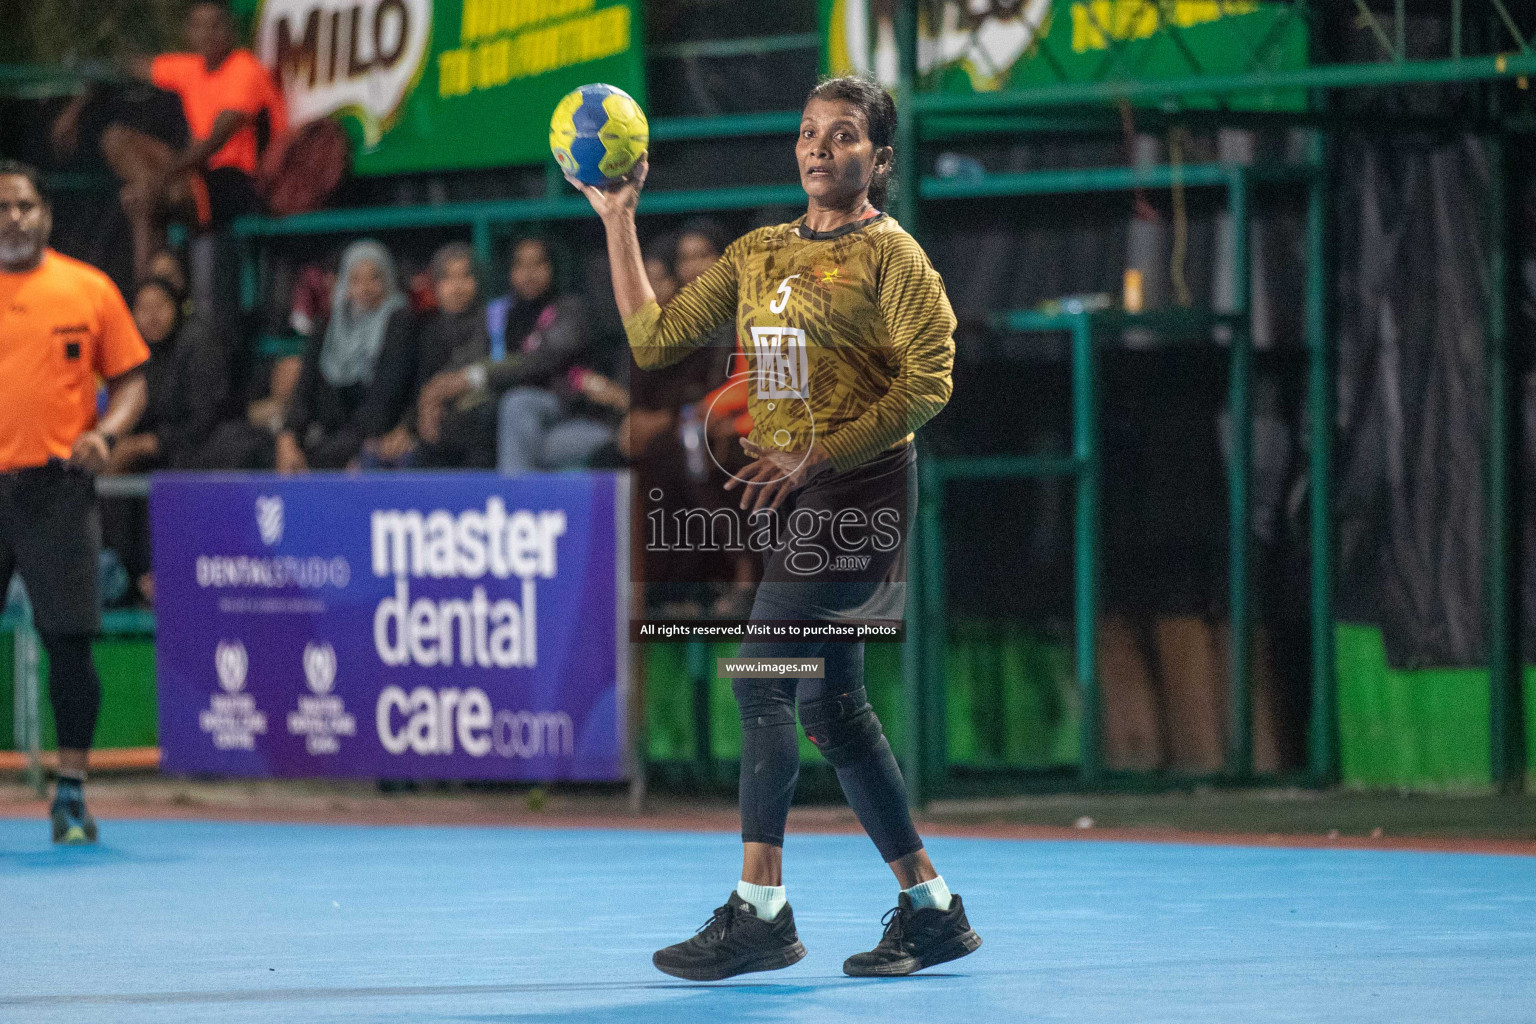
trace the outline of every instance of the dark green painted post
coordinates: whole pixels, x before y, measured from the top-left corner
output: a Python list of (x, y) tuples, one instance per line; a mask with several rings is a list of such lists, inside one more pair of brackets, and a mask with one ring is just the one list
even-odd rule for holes
[(920, 611), (924, 674), (921, 692), (921, 753), (922, 790), (927, 800), (941, 792), (947, 772), (947, 698), (946, 669), (948, 642), (945, 557), (941, 517), (946, 479), (939, 464), (928, 458), (920, 471), (920, 509), (918, 526), (921, 536), (919, 548), (922, 555), (923, 602)]
[[(936, 767), (929, 761), (935, 746), (929, 732), (938, 726), (930, 720), (936, 683), (943, 664), (934, 654), (935, 646), (943, 644), (946, 633), (943, 622), (927, 618), (936, 603), (942, 615), (942, 552), (937, 537), (937, 514), (942, 500), (940, 479), (925, 452), (920, 451), (918, 494), (918, 523), (909, 525), (909, 570), (908, 629), (903, 658), (905, 700), (908, 718), (904, 769), (912, 805), (922, 807), (931, 796)], [(898, 46), (898, 81), (893, 94), (899, 114), (895, 151), (895, 182), (888, 201), (890, 212), (910, 233), (917, 235), (918, 176), (916, 114), (912, 100), (915, 89), (917, 30), (915, 4), (904, 2), (896, 4), (895, 27)]]
[(907, 786), (909, 803), (914, 807), (922, 808), (924, 796), (921, 777), (921, 741), (917, 734), (921, 719), (921, 693), (924, 668), (921, 644), (921, 628), (918, 618), (922, 604), (921, 591), (928, 584), (922, 574), (918, 532), (910, 529), (907, 550), (909, 584), (905, 606), (906, 639), (902, 646), (902, 702), (905, 728), (902, 748), (897, 752)]
[(1252, 336), (1250, 315), (1249, 184), (1246, 168), (1233, 168), (1229, 189), (1229, 205), (1233, 250), (1233, 312), (1239, 315), (1231, 329), (1229, 375), (1229, 413), (1232, 449), (1229, 488), (1230, 739), (1227, 772), (1240, 780), (1252, 776), (1251, 635), (1249, 593), (1250, 570), (1249, 560), (1251, 448), (1252, 444)]
[(476, 262), (482, 273), (487, 273), (494, 264), (494, 257), (491, 226), (487, 218), (476, 218), (471, 225), (471, 243)]
[(915, 807), (922, 807), (926, 801), (923, 728), (926, 686), (928, 676), (927, 625), (923, 619), (927, 603), (926, 591), (936, 583), (928, 577), (930, 571), (923, 546), (925, 533), (920, 524), (929, 506), (939, 498), (931, 485), (930, 454), (920, 445), (918, 455), (918, 478), (909, 482), (909, 487), (917, 491), (917, 523), (908, 524), (907, 550), (909, 583), (905, 607), (906, 639), (903, 645), (903, 703), (905, 718), (904, 744), (899, 756), (907, 785), (909, 802)]
[(1100, 455), (1097, 426), (1096, 357), (1090, 313), (1077, 313), (1072, 322), (1072, 446), (1075, 469), (1074, 536), (1074, 607), (1076, 679), (1081, 707), (1080, 736), (1080, 780), (1086, 786), (1098, 785), (1101, 775), (1101, 700), (1097, 671), (1099, 487)]
[(256, 250), (260, 244), (256, 239), (242, 239), (239, 244), (240, 298), (239, 297), (241, 311), (254, 311), (260, 300), (260, 272), (258, 264), (259, 256)]
[(891, 197), (893, 214), (908, 232), (916, 235), (918, 231), (918, 208), (919, 166), (917, 150), (917, 112), (915, 108), (917, 32), (915, 3), (900, 2), (896, 5), (895, 24), (899, 55), (898, 80), (894, 96), (898, 112), (898, 123), (895, 147), (895, 183)]
[(1507, 235), (1506, 155), (1502, 137), (1489, 140), (1492, 170), (1489, 200), (1488, 324), (1486, 341), (1487, 405), (1489, 445), (1485, 498), (1486, 540), (1486, 585), (1490, 694), (1491, 776), (1496, 787), (1507, 794), (1521, 791), (1525, 775), (1522, 691), (1513, 607), (1510, 469), (1512, 382), (1508, 364), (1507, 291)]
[(1308, 360), (1307, 385), (1310, 475), (1311, 647), (1312, 668), (1309, 743), (1309, 766), (1312, 784), (1321, 788), (1338, 780), (1336, 665), (1334, 660), (1333, 585), (1333, 466), (1334, 386), (1328, 312), (1328, 158), (1325, 139), (1320, 131), (1314, 135), (1312, 162), (1315, 171), (1309, 184), (1306, 231), (1307, 269), (1305, 292), (1305, 325)]
[(687, 643), (686, 650), (686, 664), (692, 692), (692, 710), (696, 767), (701, 781), (712, 782), (715, 774), (712, 735), (711, 693), (714, 674), (711, 645), (695, 639)]

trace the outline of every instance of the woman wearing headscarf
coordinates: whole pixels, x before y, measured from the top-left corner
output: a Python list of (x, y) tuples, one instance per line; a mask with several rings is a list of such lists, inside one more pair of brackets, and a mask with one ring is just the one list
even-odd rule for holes
[(415, 429), (417, 396), (425, 382), (443, 370), (458, 369), (487, 358), (490, 346), (484, 307), (480, 300), (473, 250), (464, 242), (450, 242), (437, 249), (429, 266), (434, 308), (425, 314), (414, 337), (403, 334), (389, 337), (378, 361), (373, 382), (360, 416), (365, 435), (361, 464), (363, 468), (400, 468), (418, 465), (423, 461)]
[(202, 449), (218, 422), (229, 394), (225, 354), (203, 320), (185, 317), (183, 297), (172, 281), (152, 277), (140, 283), (134, 294), (133, 317), (151, 351), (145, 370), (149, 394), (147, 408), (133, 433), (118, 440), (109, 462), (109, 472), (130, 472), (161, 468), (189, 469), (204, 468)]
[[(151, 352), (144, 369), (148, 392), (146, 410), (131, 434), (121, 437), (113, 447), (105, 472), (112, 474), (135, 473), (161, 469), (199, 469), (236, 468), (222, 465), (230, 450), (217, 429), (229, 392), (226, 353), (203, 320), (186, 316), (183, 294), (173, 281), (151, 277), (139, 283), (132, 296), (133, 319)], [(104, 545), (116, 553), (144, 599), (152, 595), (148, 510), (141, 500), (104, 500), (101, 509)]]
[(410, 345), (411, 315), (406, 297), (399, 287), (394, 262), (381, 242), (366, 238), (353, 243), (344, 251), (328, 323), (320, 334), (321, 344), (311, 345), (277, 440), (276, 467), (282, 473), (344, 468), (359, 454), (368, 430), (362, 414), (382, 351)]

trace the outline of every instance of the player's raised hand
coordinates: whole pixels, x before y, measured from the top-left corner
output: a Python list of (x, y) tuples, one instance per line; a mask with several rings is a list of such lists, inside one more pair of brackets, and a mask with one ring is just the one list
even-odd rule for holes
[(618, 184), (605, 188), (586, 184), (568, 174), (565, 179), (585, 195), (599, 216), (605, 221), (618, 217), (630, 217), (634, 214), (648, 171), (648, 154), (642, 154), (630, 172), (618, 180)]

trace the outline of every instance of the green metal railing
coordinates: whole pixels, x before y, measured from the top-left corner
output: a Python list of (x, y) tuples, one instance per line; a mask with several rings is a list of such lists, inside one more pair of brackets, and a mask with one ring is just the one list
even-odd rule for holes
[[(1232, 717), (1225, 778), (1238, 783), (1252, 779), (1249, 552), (1252, 363), (1246, 295), (1240, 287), (1233, 312), (1181, 308), (1134, 315), (1112, 310), (1045, 314), (1029, 310), (998, 314), (993, 324), (1002, 331), (1068, 333), (1071, 339), (1071, 453), (1064, 455), (923, 460), (914, 560), (919, 567), (912, 621), (916, 651), (910, 697), (920, 722), (943, 723), (946, 575), (942, 523), (946, 484), (958, 480), (1068, 477), (1074, 484), (1074, 638), (1074, 676), (1081, 708), (1078, 782), (1087, 788), (1100, 785), (1106, 776), (1101, 762), (1101, 700), (1097, 656), (1100, 567), (1099, 534), (1102, 460), (1098, 424), (1096, 340), (1132, 328), (1170, 339), (1210, 338), (1219, 327), (1230, 337), (1229, 403), (1234, 430), (1229, 489), (1230, 704)], [(923, 727), (913, 732), (906, 758), (918, 801), (944, 787), (947, 761), (942, 731)], [(1248, 229), (1246, 210), (1247, 177), (1236, 168), (1229, 173), (1233, 245), (1246, 252)], [(1333, 700), (1328, 674), (1314, 675), (1313, 704), (1326, 706)]]
[[(1222, 164), (1054, 170), (986, 175), (973, 181), (919, 175), (918, 140), (967, 140), (989, 135), (1118, 130), (1118, 121), (1104, 107), (1123, 101), (1157, 106), (1147, 116), (1167, 120), (1188, 104), (1219, 107), (1189, 116), (1236, 123), (1254, 115), (1225, 110), (1227, 97), (1304, 90), (1312, 97), (1307, 110), (1264, 115), (1322, 125), (1329, 90), (1509, 81), (1536, 73), (1536, 57), (1498, 0), (1480, 0), (1503, 11), (1511, 52), (1467, 54), (1461, 42), (1468, 0), (1448, 0), (1453, 31), (1442, 59), (1406, 59), (1404, 2), (1396, 0), (1390, 29), (1366, 10), (1388, 58), (1379, 63), (1325, 63), (1288, 71), (1189, 76), (1153, 81), (1120, 78), (973, 95), (916, 92), (916, 21), (912, 3), (895, 9), (899, 49), (897, 177), (891, 212), (920, 236), (919, 210), (928, 204), (979, 199), (1182, 187), (1226, 189), (1234, 242), (1236, 292), (1231, 311), (1176, 310), (1138, 314), (1080, 313), (1049, 317), (1022, 310), (998, 314), (1000, 328), (1021, 331), (1067, 331), (1072, 339), (1072, 450), (1060, 456), (925, 460), (914, 552), (912, 642), (907, 645), (908, 748), (903, 757), (918, 800), (945, 788), (943, 491), (956, 479), (1072, 478), (1077, 502), (1074, 523), (1074, 674), (1083, 705), (1081, 785), (1099, 785), (1111, 777), (1099, 760), (1100, 717), (1096, 654), (1099, 480), (1095, 338), (1131, 325), (1156, 333), (1205, 336), (1223, 326), (1231, 338), (1229, 390), (1234, 428), (1229, 497), (1232, 717), (1225, 780), (1251, 777), (1247, 510), (1251, 443), (1251, 346), (1248, 319), (1248, 227), (1253, 185), (1291, 181), (1306, 190), (1306, 381), (1310, 468), (1312, 696), (1309, 729), (1309, 778), (1318, 785), (1336, 779), (1338, 761), (1333, 652), (1332, 432), (1334, 403), (1328, 291), (1328, 141), (1319, 131), (1305, 165), (1242, 167)], [(1495, 775), (1503, 785), (1519, 784), (1519, 686), (1511, 606), (1511, 536), (1507, 521), (1511, 395), (1505, 299), (1508, 269), (1498, 240), (1488, 272), (1494, 304), (1489, 320), (1489, 418), (1494, 431), (1488, 478), (1489, 637), (1493, 684), (1491, 707)], [(283, 238), (427, 228), (465, 228), (482, 259), (490, 256), (499, 230), (507, 225), (588, 217), (586, 201), (564, 191), (557, 167), (548, 164), (544, 197), (405, 208), (333, 210), (281, 219), (249, 218), (234, 226), (242, 246), (242, 301), (251, 306), (261, 291), (268, 247)], [(802, 203), (799, 186), (787, 184), (645, 193), (641, 214), (679, 214)], [(718, 116), (659, 118), (651, 123), (655, 143), (787, 134), (798, 124), (798, 110)], [(722, 57), (811, 47), (816, 40), (802, 34), (754, 41), (708, 41), (654, 49), (661, 58)], [(28, 75), (0, 68), (0, 87)], [(1298, 1), (1297, 16), (1311, 18), (1312, 6)]]

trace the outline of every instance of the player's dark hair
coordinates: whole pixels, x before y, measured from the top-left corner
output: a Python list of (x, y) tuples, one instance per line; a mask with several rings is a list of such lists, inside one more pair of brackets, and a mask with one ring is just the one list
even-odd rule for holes
[[(813, 99), (846, 101), (856, 106), (864, 113), (871, 142), (876, 149), (894, 145), (897, 126), (897, 113), (894, 101), (889, 92), (873, 81), (852, 74), (824, 80), (812, 89), (807, 98), (807, 102)], [(868, 196), (870, 203), (878, 208), (885, 208), (893, 169), (883, 174), (878, 173), (872, 178)]]
[(38, 170), (30, 165), (16, 160), (8, 159), (0, 159), (0, 176), (18, 176), (27, 180), (32, 186), (38, 195), (43, 206), (51, 208), (51, 198), (43, 178)]

